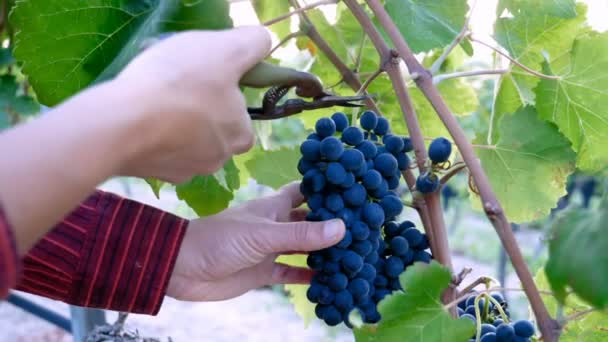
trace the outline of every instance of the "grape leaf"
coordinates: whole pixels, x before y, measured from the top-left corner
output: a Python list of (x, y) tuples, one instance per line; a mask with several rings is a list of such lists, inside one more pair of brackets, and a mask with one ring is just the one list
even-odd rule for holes
[(150, 186), (154, 194), (157, 198), (158, 199), (160, 199), (160, 191), (162, 187), (166, 184), (164, 181), (154, 178), (150, 177), (146, 177), (148, 178), (145, 178), (146, 183)]
[[(552, 64), (551, 68), (554, 73), (561, 76), (561, 80), (549, 80), (543, 79), (536, 90), (538, 101), (538, 110), (541, 117), (555, 123), (563, 134), (571, 141), (574, 149), (578, 153), (577, 160), (577, 168), (588, 171), (596, 171), (608, 165), (608, 150), (604, 146), (608, 138), (608, 32), (600, 34), (590, 34), (580, 38), (575, 43), (570, 54), (564, 56)], [(551, 72), (546, 67), (545, 72)]]
[(566, 211), (559, 216), (553, 226), (551, 237), (549, 243), (549, 257), (546, 267), (546, 275), (557, 298), (561, 303), (565, 300), (567, 289), (571, 289), (581, 298), (595, 307), (604, 310), (608, 305), (608, 255), (606, 251), (608, 247), (608, 236), (605, 231), (608, 214), (608, 191), (601, 200), (599, 206), (591, 209), (579, 208), (572, 208)]
[[(567, 177), (574, 169), (575, 155), (571, 148), (569, 141), (558, 131), (556, 125), (540, 120), (533, 106), (519, 109), (515, 114), (503, 116), (498, 124), (499, 136), (497, 144), (489, 148), (478, 148), (476, 151), (493, 188), (505, 211), (506, 216), (513, 222), (525, 222), (545, 216), (555, 205), (558, 199), (566, 193), (565, 189)], [(470, 196), (475, 207), (480, 208), (480, 202), (478, 196)], [(479, 144), (485, 144), (485, 136), (477, 139)]]
[(441, 294), (448, 286), (451, 280), (451, 273), (434, 260), (431, 264), (417, 263), (409, 267), (400, 277), (400, 281), (405, 291), (388, 296), (380, 302), (378, 308), (382, 316), (380, 323), (376, 326), (365, 325), (354, 330), (356, 342), (369, 341), (379, 341), (388, 342), (404, 341), (405, 336), (408, 340), (421, 342), (454, 341), (468, 341), (475, 331), (472, 321), (465, 319), (453, 319), (444, 308), (440, 299)]
[(565, 18), (571, 18), (575, 17), (577, 13), (576, 8), (576, 0), (499, 0), (497, 6), (496, 15), (500, 16), (505, 9), (509, 10), (512, 14), (517, 15), (521, 14), (525, 15), (529, 15), (529, 13), (533, 13), (537, 15), (548, 15)]
[(410, 47), (415, 53), (428, 51), (435, 48), (446, 46), (453, 40), (463, 27), (468, 7), (466, 0), (385, 0), (385, 8), (407, 41)]
[(176, 192), (179, 199), (183, 200), (200, 216), (208, 216), (219, 212), (228, 207), (229, 203), (233, 198), (233, 193), (224, 187), (214, 175), (209, 176), (196, 176), (188, 182), (176, 186)]
[(33, 98), (28, 95), (19, 94), (19, 85), (16, 81), (15, 76), (9, 74), (0, 76), (0, 130), (20, 121), (25, 116), (29, 116), (38, 113), (40, 109), (39, 105)]
[[(586, 5), (580, 4), (576, 7), (578, 15), (571, 19), (566, 19), (549, 16), (524, 14), (510, 18), (498, 18), (495, 24), (495, 40), (506, 49), (511, 56), (526, 66), (536, 71), (541, 71), (543, 62), (548, 56), (549, 62), (569, 51), (575, 38), (589, 28), (585, 25)], [(534, 104), (535, 97), (534, 88), (540, 79), (517, 67), (513, 67), (512, 71), (514, 80), (525, 104)]]
[(162, 1), (158, 0), (142, 1), (98, 0), (84, 2), (75, 0), (50, 0), (42, 1), (24, 0), (18, 2), (11, 12), (10, 21), (16, 30), (14, 56), (23, 66), (23, 72), (27, 75), (41, 103), (51, 106), (74, 94), (96, 81), (107, 79), (115, 75), (140, 51), (143, 41), (162, 32), (192, 29), (215, 29), (231, 27), (232, 22), (229, 16), (229, 4), (224, 0), (213, 0), (199, 1), (194, 4), (178, 0)]
[[(307, 298), (306, 293), (310, 285), (296, 284), (286, 284), (284, 289), (288, 292), (289, 300), (293, 305), (296, 312), (303, 320), (305, 326), (308, 326), (312, 320), (316, 319), (315, 310), (315, 304), (311, 303)], [(306, 260), (306, 255), (298, 254), (292, 255), (281, 255), (277, 260), (277, 262), (300, 267), (307, 267)]]
[[(254, 9), (260, 21), (263, 22), (273, 19), (290, 11), (290, 6), (288, 1), (264, 0), (253, 0), (252, 3)], [(278, 35), (279, 39), (282, 39), (290, 33), (290, 27), (291, 19), (289, 18), (268, 26), (272, 31)]]
[(297, 170), (297, 165), (300, 158), (300, 151), (295, 149), (284, 148), (276, 151), (266, 151), (260, 150), (249, 160), (244, 163), (252, 177), (259, 183), (272, 187), (276, 189), (288, 183), (301, 178)]
[(240, 181), (239, 172), (240, 172), (233, 159), (231, 158), (224, 164), (223, 168), (216, 172), (214, 175), (221, 185), (227, 189), (233, 191), (237, 190), (240, 186)]
[[(508, 73), (499, 78), (498, 91), (497, 91), (492, 110), (494, 111), (493, 120), (490, 124), (494, 127), (504, 114), (512, 114), (520, 107), (524, 105), (524, 101), (521, 97), (512, 73)], [(494, 129), (492, 132), (492, 143), (498, 140), (498, 130)]]
[[(608, 332), (605, 328), (608, 324), (608, 313), (599, 311), (593, 311), (575, 320), (569, 322), (563, 326), (560, 337), (560, 341), (565, 342), (577, 342), (581, 341), (590, 342), (602, 342), (608, 340)], [(542, 299), (550, 314), (555, 317), (557, 316), (560, 304), (553, 295), (550, 295), (551, 289), (544, 269), (540, 269), (535, 276), (534, 280), (538, 288), (541, 292)], [(574, 294), (568, 294), (565, 299), (562, 305), (562, 315), (566, 317), (592, 309), (590, 305)]]

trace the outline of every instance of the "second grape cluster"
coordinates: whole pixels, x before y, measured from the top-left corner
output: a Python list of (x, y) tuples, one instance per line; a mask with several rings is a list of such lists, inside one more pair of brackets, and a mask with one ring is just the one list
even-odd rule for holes
[(302, 156), (297, 168), (303, 176), (300, 190), (307, 200), (310, 211), (306, 219), (310, 221), (321, 221), (340, 218), (347, 228), (344, 238), (336, 245), (310, 254), (307, 263), (316, 273), (307, 292), (308, 299), (316, 304), (315, 311), (317, 316), (331, 326), (344, 322), (350, 326), (348, 318), (352, 310), (357, 310), (365, 323), (377, 323), (381, 318), (377, 308), (377, 303), (390, 293), (401, 289), (398, 278), (407, 266), (417, 261), (429, 262), (432, 256), (426, 251), (429, 247), (428, 239), (408, 221), (398, 223), (394, 221), (404, 208), (401, 199), (395, 191), (399, 186), (402, 171), (409, 167), (410, 160), (407, 154), (413, 150), (410, 139), (391, 134), (389, 122), (371, 111), (365, 111), (360, 118), (360, 128), (348, 125), (348, 119), (344, 113), (336, 113), (330, 118), (323, 118), (317, 121), (315, 131), (300, 145)]

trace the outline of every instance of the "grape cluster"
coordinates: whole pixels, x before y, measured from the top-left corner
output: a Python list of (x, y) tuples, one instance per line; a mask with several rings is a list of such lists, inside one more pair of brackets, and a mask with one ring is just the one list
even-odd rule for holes
[[(475, 324), (479, 318), (481, 321), (481, 329), (479, 333), (481, 342), (529, 342), (535, 333), (535, 329), (533, 323), (527, 320), (510, 321), (510, 315), (507, 303), (503, 296), (498, 293), (493, 293), (490, 300), (486, 294), (479, 295), (473, 294), (458, 303), (458, 311), (459, 317), (471, 319)], [(482, 297), (478, 301), (478, 305), (480, 316), (476, 315), (475, 301), (478, 296)], [(469, 339), (472, 342), (476, 341), (476, 334)], [(505, 314), (504, 317), (497, 307), (497, 303)]]
[[(310, 253), (307, 263), (316, 273), (307, 292), (308, 299), (316, 304), (315, 311), (317, 316), (331, 326), (344, 322), (348, 325), (348, 316), (353, 309), (358, 309), (364, 322), (375, 323), (381, 319), (377, 309), (377, 302), (393, 289), (386, 278), (388, 252), (394, 254), (401, 264), (392, 268), (390, 274), (395, 276), (402, 272), (410, 255), (413, 262), (417, 252), (429, 243), (423, 235), (419, 244), (392, 246), (395, 235), (384, 241), (381, 230), (398, 216), (404, 208), (399, 196), (393, 191), (398, 188), (402, 171), (409, 167), (410, 161), (407, 153), (413, 150), (409, 138), (391, 134), (388, 121), (371, 111), (366, 111), (361, 115), (360, 124), (362, 129), (349, 125), (345, 114), (338, 112), (330, 118), (322, 118), (317, 121), (314, 132), (300, 146), (302, 157), (298, 164), (298, 170), (304, 176), (299, 190), (304, 195), (311, 210), (306, 219), (310, 221), (321, 221), (340, 218), (347, 228), (344, 238), (336, 245), (326, 249)], [(427, 259), (426, 255), (417, 258)]]
[(429, 146), (428, 155), (433, 165), (430, 171), (425, 172), (419, 175), (416, 182), (416, 189), (422, 193), (430, 193), (435, 191), (439, 188), (440, 182), (440, 178), (432, 171), (437, 165), (445, 164), (448, 160), (452, 150), (451, 142), (445, 138), (441, 137), (433, 140)]

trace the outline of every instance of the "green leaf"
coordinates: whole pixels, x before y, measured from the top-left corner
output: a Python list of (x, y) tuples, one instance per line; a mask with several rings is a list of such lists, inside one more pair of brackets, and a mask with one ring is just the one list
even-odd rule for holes
[(544, 119), (555, 123), (563, 134), (572, 142), (573, 148), (578, 154), (577, 159), (577, 167), (586, 171), (596, 171), (605, 167), (608, 163), (608, 150), (605, 146), (608, 136), (608, 32), (600, 34), (590, 34), (579, 39), (575, 43), (570, 54), (564, 56), (552, 64), (552, 70), (562, 78), (558, 80), (551, 80), (543, 79), (536, 90), (539, 114)]
[(546, 266), (546, 273), (551, 286), (560, 302), (565, 300), (568, 289), (572, 289), (578, 296), (598, 309), (605, 309), (608, 305), (608, 246), (608, 236), (605, 230), (608, 217), (608, 192), (601, 200), (599, 207), (591, 209), (579, 208), (572, 208), (560, 215), (554, 224), (549, 245), (549, 259)]
[(231, 191), (235, 191), (239, 188), (241, 183), (240, 181), (239, 172), (240, 172), (233, 159), (231, 158), (224, 164), (223, 168), (216, 172), (214, 175), (221, 185), (227, 189)]
[[(296, 284), (285, 284), (285, 289), (288, 293), (289, 300), (293, 305), (296, 312), (303, 320), (306, 327), (316, 318), (315, 311), (315, 305), (307, 299), (306, 292), (310, 285)], [(300, 267), (307, 267), (306, 259), (307, 255), (297, 254), (292, 255), (281, 255), (277, 260), (277, 262)]]
[(52, 0), (42, 1), (24, 0), (18, 2), (11, 12), (10, 21), (17, 31), (14, 53), (16, 59), (23, 64), (23, 71), (28, 77), (41, 103), (51, 106), (56, 104), (96, 81), (107, 79), (117, 74), (140, 50), (143, 42), (147, 39), (163, 32), (193, 29), (215, 29), (231, 27), (232, 22), (229, 16), (229, 4), (224, 0), (207, 0), (194, 3), (175, 0), (163, 1), (158, 0), (140, 1), (96, 0), (84, 2), (75, 0)]
[[(578, 15), (572, 19), (566, 19), (548, 16), (524, 14), (510, 18), (498, 18), (495, 24), (495, 40), (509, 52), (511, 56), (524, 65), (536, 71), (541, 71), (543, 62), (547, 57), (550, 61), (570, 51), (574, 39), (589, 28), (585, 25), (586, 12), (586, 6), (580, 3), (577, 8)], [(525, 104), (534, 104), (535, 95), (534, 88), (540, 79), (517, 67), (513, 67), (512, 71), (514, 80)]]
[(432, 49), (446, 46), (453, 40), (463, 27), (468, 7), (466, 0), (385, 0), (385, 8), (407, 41), (410, 47), (415, 53), (428, 51)]
[(505, 9), (509, 10), (514, 15), (529, 15), (529, 13), (533, 13), (536, 15), (547, 15), (565, 18), (571, 18), (575, 17), (577, 13), (576, 8), (576, 0), (499, 0), (496, 11), (496, 15), (500, 16)]
[[(560, 342), (577, 342), (581, 341), (590, 342), (602, 342), (608, 340), (608, 332), (605, 328), (608, 324), (608, 313), (599, 311), (595, 311), (587, 314), (575, 320), (569, 322), (561, 328)], [(553, 295), (548, 294), (551, 290), (546, 274), (545, 269), (540, 269), (535, 276), (534, 280), (538, 288), (541, 292), (542, 299), (549, 312), (553, 317), (557, 317), (560, 304)], [(591, 309), (590, 305), (574, 294), (568, 294), (561, 306), (563, 311), (562, 315), (566, 317)]]
[[(524, 99), (521, 97), (512, 73), (507, 73), (500, 78), (497, 92), (494, 100), (493, 109), (494, 113), (493, 120), (490, 124), (495, 126), (502, 116), (507, 114), (511, 114), (524, 105)], [(494, 142), (498, 140), (498, 130), (494, 128), (491, 141)]]
[(448, 286), (451, 280), (451, 273), (434, 260), (431, 264), (417, 263), (407, 269), (400, 277), (400, 281), (405, 291), (388, 296), (379, 305), (379, 310), (382, 316), (380, 323), (376, 326), (365, 325), (360, 328), (354, 330), (356, 342), (369, 341), (391, 342), (404, 341), (404, 336), (409, 341), (427, 342), (448, 341), (468, 341), (475, 331), (474, 324), (468, 319), (453, 319), (444, 308), (440, 299), (441, 294)]
[(160, 191), (162, 187), (166, 184), (164, 181), (154, 178), (153, 178), (147, 177), (149, 178), (145, 178), (146, 183), (150, 186), (157, 199), (160, 199)]
[(196, 176), (190, 181), (176, 186), (176, 192), (179, 199), (183, 200), (200, 216), (208, 216), (219, 212), (228, 207), (229, 203), (233, 198), (233, 193), (222, 186), (215, 176)]
[(19, 94), (19, 85), (16, 81), (15, 76), (9, 74), (0, 76), (0, 129), (6, 128), (19, 121), (25, 116), (29, 116), (38, 113), (40, 109), (39, 104), (31, 97), (27, 95), (23, 95)]
[[(571, 148), (569, 141), (558, 131), (556, 126), (552, 124), (539, 119), (534, 107), (525, 107), (510, 115), (503, 116), (498, 124), (499, 138), (496, 145), (486, 148), (478, 148), (476, 152), (479, 157), (493, 188), (505, 211), (507, 217), (513, 222), (525, 222), (545, 216), (555, 205), (558, 199), (566, 193), (565, 189), (567, 176), (574, 171), (575, 155)], [(480, 202), (477, 196), (471, 196), (472, 204), (480, 209)], [(485, 144), (485, 136), (478, 138), (478, 143)]]
[(257, 150), (257, 153), (249, 160), (244, 163), (250, 174), (258, 183), (266, 185), (276, 189), (290, 182), (300, 179), (301, 177), (297, 170), (297, 165), (300, 158), (300, 150), (284, 148), (276, 151), (269, 151)]
[[(277, 1), (275, 0), (252, 0), (252, 4), (260, 22), (264, 22), (273, 19), (289, 12), (290, 10), (290, 3), (286, 0)], [(288, 35), (290, 32), (291, 17), (268, 27), (281, 39)]]

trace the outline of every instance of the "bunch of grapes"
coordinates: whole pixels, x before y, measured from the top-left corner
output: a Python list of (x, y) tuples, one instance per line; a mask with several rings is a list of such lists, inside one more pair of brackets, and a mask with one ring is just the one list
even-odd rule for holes
[[(407, 153), (413, 150), (409, 138), (397, 136), (390, 133), (388, 121), (371, 111), (365, 111), (360, 118), (361, 128), (349, 126), (346, 115), (338, 112), (330, 118), (321, 118), (316, 122), (315, 131), (300, 146), (302, 157), (298, 164), (298, 170), (304, 176), (300, 189), (311, 211), (306, 218), (310, 221), (321, 221), (340, 218), (347, 228), (344, 238), (336, 245), (323, 250), (312, 252), (307, 259), (308, 266), (316, 272), (307, 294), (308, 299), (316, 304), (315, 311), (317, 316), (331, 326), (344, 322), (349, 325), (348, 316), (352, 310), (357, 309), (366, 323), (377, 323), (380, 319), (376, 304), (397, 285), (389, 284), (387, 263), (391, 256), (401, 264), (390, 267), (391, 283), (415, 259), (418, 252), (424, 247), (428, 248), (428, 242), (423, 234), (411, 238), (419, 239), (410, 244), (392, 247), (393, 241), (400, 233), (392, 235), (385, 241), (382, 236), (381, 229), (395, 219), (404, 208), (398, 195), (393, 191), (398, 188), (402, 171), (409, 167), (410, 161)], [(430, 254), (418, 255), (419, 260), (430, 260)]]
[[(527, 320), (510, 321), (510, 315), (507, 302), (502, 295), (498, 293), (494, 293), (490, 295), (484, 294), (479, 295), (475, 293), (458, 303), (458, 317), (471, 319), (475, 324), (480, 319), (481, 327), (479, 334), (481, 342), (529, 342), (535, 333), (535, 329), (533, 323)], [(476, 312), (475, 300), (479, 297), (477, 305), (479, 314), (478, 316)], [(471, 342), (476, 341), (477, 333), (470, 339)]]
[(433, 140), (429, 146), (428, 153), (429, 158), (432, 162), (432, 166), (429, 171), (420, 174), (417, 179), (416, 184), (416, 189), (422, 193), (430, 193), (436, 191), (440, 185), (440, 179), (433, 171), (440, 165), (447, 163), (452, 150), (451, 142), (445, 138), (441, 137)]

